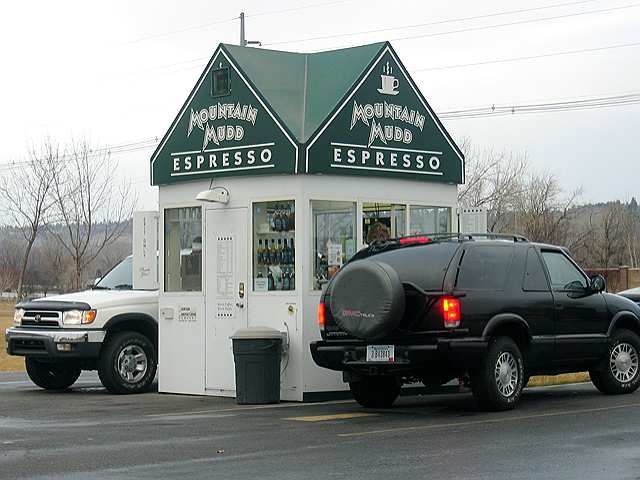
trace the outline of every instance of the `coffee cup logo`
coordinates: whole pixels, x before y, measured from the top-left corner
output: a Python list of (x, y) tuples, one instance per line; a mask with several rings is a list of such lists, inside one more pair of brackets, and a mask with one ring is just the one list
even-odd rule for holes
[(396, 95), (400, 92), (397, 89), (399, 85), (399, 80), (392, 75), (393, 70), (388, 61), (383, 68), (383, 72), (381, 76), (381, 88), (377, 89), (379, 93), (389, 95)]

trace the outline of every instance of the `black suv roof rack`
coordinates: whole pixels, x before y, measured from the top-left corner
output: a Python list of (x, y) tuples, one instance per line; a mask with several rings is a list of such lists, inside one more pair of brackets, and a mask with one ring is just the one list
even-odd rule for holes
[(352, 260), (360, 259), (378, 253), (385, 251), (408, 246), (421, 245), (451, 240), (460, 242), (469, 241), (473, 241), (481, 239), (492, 240), (502, 240), (513, 241), (514, 243), (529, 242), (527, 238), (521, 235), (516, 234), (496, 233), (428, 233), (381, 240), (375, 240), (367, 247), (356, 253)]
[(510, 240), (516, 243), (521, 242), (530, 242), (527, 238), (519, 234), (503, 233), (446, 233), (444, 234), (426, 234), (427, 237), (433, 238), (433, 240), (452, 239), (456, 238), (461, 241), (481, 239), (494, 240)]

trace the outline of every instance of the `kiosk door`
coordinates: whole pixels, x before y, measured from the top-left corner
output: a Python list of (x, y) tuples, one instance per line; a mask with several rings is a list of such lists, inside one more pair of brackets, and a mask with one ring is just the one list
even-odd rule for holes
[(235, 396), (235, 375), (231, 336), (238, 329), (247, 327), (247, 295), (249, 290), (247, 280), (247, 208), (224, 210), (210, 210), (206, 212), (206, 242), (205, 247), (206, 263), (206, 389), (222, 396)]

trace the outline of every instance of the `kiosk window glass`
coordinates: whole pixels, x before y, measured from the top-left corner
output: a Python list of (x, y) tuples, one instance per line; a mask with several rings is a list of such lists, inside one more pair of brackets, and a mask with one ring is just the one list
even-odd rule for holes
[(344, 263), (350, 259), (356, 252), (356, 217), (357, 207), (355, 202), (319, 201), (312, 201), (313, 249), (313, 276), (312, 281), (314, 290), (320, 290), (325, 283), (337, 273)]
[(415, 206), (410, 206), (410, 235), (434, 233), (447, 233), (451, 232), (451, 209), (447, 207), (437, 207)]
[(294, 200), (262, 202), (253, 204), (253, 258), (254, 291), (282, 291), (295, 290), (295, 204)]
[(213, 70), (212, 77), (212, 95), (215, 97), (221, 96), (225, 96), (230, 94), (230, 83), (229, 68), (222, 68), (220, 69)]
[(403, 205), (399, 205), (380, 203), (364, 203), (363, 206), (362, 226), (363, 242), (366, 246), (370, 244), (375, 240), (383, 240), (400, 237), (406, 235), (406, 207)]
[(200, 207), (187, 207), (185, 208), (177, 208), (165, 209), (164, 228), (164, 245), (165, 255), (164, 270), (165, 274), (164, 288), (166, 292), (195, 291), (201, 291), (202, 279), (202, 215)]

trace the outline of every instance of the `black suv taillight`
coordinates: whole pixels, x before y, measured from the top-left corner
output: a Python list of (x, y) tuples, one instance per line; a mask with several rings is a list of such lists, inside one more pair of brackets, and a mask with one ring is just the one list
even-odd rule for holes
[(325, 304), (322, 300), (318, 305), (318, 325), (320, 330), (323, 331), (325, 330), (326, 320), (326, 308)]
[(461, 304), (459, 299), (454, 297), (445, 296), (440, 299), (440, 310), (442, 314), (445, 328), (456, 328), (460, 325), (461, 319)]

